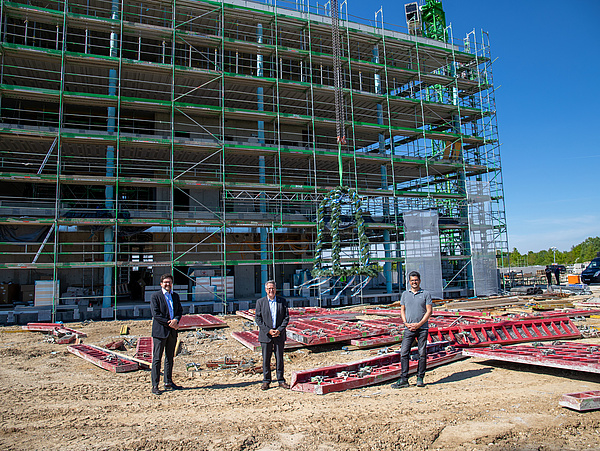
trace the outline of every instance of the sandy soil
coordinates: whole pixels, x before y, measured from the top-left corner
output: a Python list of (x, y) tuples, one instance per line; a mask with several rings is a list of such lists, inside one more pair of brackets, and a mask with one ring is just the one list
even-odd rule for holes
[[(514, 449), (525, 450), (600, 449), (600, 411), (581, 413), (558, 406), (562, 394), (600, 389), (600, 375), (473, 359), (467, 359), (431, 370), (426, 375), (426, 387), (394, 390), (388, 384), (320, 396), (275, 388), (264, 392), (259, 389), (262, 375), (238, 375), (232, 370), (203, 370), (198, 373), (186, 371), (186, 363), (230, 357), (260, 360), (260, 355), (247, 349), (229, 336), (230, 332), (241, 330), (245, 319), (227, 315), (228, 328), (220, 330), (229, 338), (214, 341), (181, 335), (190, 354), (177, 355), (173, 379), (186, 390), (164, 393), (158, 397), (151, 394), (150, 371), (142, 371), (117, 374), (101, 369), (66, 351), (66, 346), (45, 342), (43, 334), (34, 332), (8, 333), (18, 327), (0, 328), (0, 450), (66, 450), (327, 450)], [(290, 380), (292, 371), (361, 359), (377, 353), (371, 349), (344, 353), (339, 346), (311, 351), (304, 349), (286, 353), (286, 378)], [(131, 336), (149, 336), (151, 321), (128, 321), (68, 325), (88, 333), (87, 343), (101, 345), (117, 339), (122, 323), (130, 326)], [(583, 340), (600, 344), (600, 338)], [(586, 324), (599, 324), (600, 320), (588, 320)]]

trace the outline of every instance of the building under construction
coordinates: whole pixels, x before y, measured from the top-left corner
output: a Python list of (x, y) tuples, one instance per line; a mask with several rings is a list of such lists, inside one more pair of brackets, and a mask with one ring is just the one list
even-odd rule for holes
[[(101, 309), (104, 317), (124, 317), (136, 301), (139, 306), (163, 273), (173, 272), (177, 289), (193, 311), (230, 311), (261, 295), (263, 282), (272, 278), (296, 306), (347, 304), (367, 299), (394, 300), (408, 270), (421, 269), (424, 286), (441, 298), (498, 292), (496, 262), (507, 249), (502, 178), (488, 34), (472, 32), (456, 40), (437, 0), (409, 4), (393, 14), (407, 20), (403, 27), (386, 24), (380, 9), (371, 21), (353, 17), (345, 1), (339, 8), (300, 1), (103, 0), (1, 1), (0, 134), (0, 277), (7, 302), (48, 306), (65, 321)], [(323, 261), (334, 258), (328, 243), (341, 242), (341, 265), (353, 263), (361, 251), (360, 236), (369, 237), (368, 262), (380, 275), (352, 282), (339, 276), (311, 283), (317, 238), (324, 240)], [(358, 192), (361, 205), (326, 206), (323, 201), (339, 185)], [(319, 207), (325, 224), (323, 237), (316, 237)], [(335, 78), (339, 78), (341, 98), (336, 101)], [(339, 141), (340, 116), (345, 139)], [(361, 291), (348, 291), (361, 281)]]

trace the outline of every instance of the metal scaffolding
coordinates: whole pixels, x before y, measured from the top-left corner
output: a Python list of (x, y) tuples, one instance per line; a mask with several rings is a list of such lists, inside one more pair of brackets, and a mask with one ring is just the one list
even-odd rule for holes
[[(1, 1), (0, 46), (0, 275), (24, 286), (39, 280), (60, 280), (62, 290), (72, 287), (86, 291), (79, 297), (99, 302), (117, 318), (117, 306), (127, 296), (140, 298), (136, 285), (152, 287), (163, 272), (174, 272), (177, 285), (186, 286), (188, 301), (216, 311), (233, 308), (232, 301), (255, 298), (269, 277), (288, 287), (290, 297), (312, 298), (320, 291), (293, 290), (304, 281), (314, 261), (317, 207), (339, 181), (331, 20), (325, 7), (305, 1), (209, 1), (103, 0)], [(508, 252), (501, 165), (488, 34), (472, 32), (455, 43), (450, 26), (442, 30), (445, 41), (414, 35), (384, 22), (382, 9), (375, 14), (375, 22), (350, 16), (344, 1), (339, 16), (341, 91), (346, 138), (340, 149), (345, 184), (360, 195), (371, 251), (370, 260), (381, 266), (380, 288), (390, 294), (402, 280), (405, 260), (404, 212), (436, 210), (438, 218), (442, 275), (446, 295), (471, 293), (475, 286), (472, 264), (468, 182), (484, 183), (490, 194), (486, 204), (486, 256)], [(351, 216), (342, 211), (341, 254), (349, 257), (360, 239)], [(52, 300), (53, 311), (70, 296)]]

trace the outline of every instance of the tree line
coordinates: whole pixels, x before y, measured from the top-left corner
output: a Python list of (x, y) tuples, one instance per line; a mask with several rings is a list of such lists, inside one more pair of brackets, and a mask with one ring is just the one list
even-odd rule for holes
[[(574, 246), (568, 251), (562, 251), (550, 249), (537, 252), (530, 251), (525, 254), (521, 254), (515, 247), (509, 255), (510, 261), (510, 266), (528, 266), (552, 264), (555, 260), (557, 264), (569, 265), (576, 263), (581, 263), (588, 262), (597, 256), (600, 256), (600, 237), (588, 237), (586, 240)], [(501, 266), (505, 267), (509, 266), (509, 261), (506, 256), (502, 259)]]

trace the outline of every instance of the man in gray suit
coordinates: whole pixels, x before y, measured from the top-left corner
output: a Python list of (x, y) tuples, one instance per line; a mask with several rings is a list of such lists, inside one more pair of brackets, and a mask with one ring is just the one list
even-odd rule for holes
[(276, 365), (276, 374), (279, 386), (285, 389), (291, 388), (285, 381), (283, 356), (286, 337), (286, 328), (289, 322), (289, 314), (287, 301), (282, 297), (276, 295), (276, 284), (274, 280), (266, 281), (265, 288), (267, 295), (257, 300), (255, 312), (255, 321), (259, 328), (259, 335), (258, 339), (261, 344), (263, 363), (263, 382), (260, 389), (265, 390), (269, 389), (271, 381), (271, 358), (273, 353), (275, 353)]
[(171, 274), (165, 274), (161, 276), (161, 290), (154, 292), (151, 298), (151, 312), (153, 320), (152, 325), (153, 350), (151, 375), (152, 385), (152, 393), (156, 395), (160, 395), (160, 391), (158, 387), (160, 376), (161, 363), (163, 352), (165, 352), (164, 379), (164, 386), (165, 390), (173, 390), (182, 388), (173, 383), (172, 378), (172, 371), (176, 344), (179, 325), (183, 312), (179, 297), (179, 295), (172, 290), (173, 278)]

